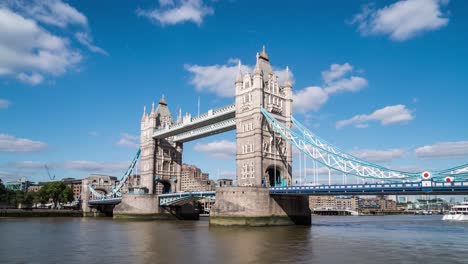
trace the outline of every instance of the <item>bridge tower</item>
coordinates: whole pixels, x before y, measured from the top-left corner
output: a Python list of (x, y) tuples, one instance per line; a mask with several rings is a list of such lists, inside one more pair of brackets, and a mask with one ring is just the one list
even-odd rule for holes
[(166, 139), (153, 139), (153, 133), (155, 129), (159, 129), (170, 125), (174, 122), (166, 102), (164, 95), (160, 100), (156, 110), (153, 102), (150, 114), (147, 114), (145, 108), (141, 123), (141, 184), (148, 189), (148, 194), (157, 194), (173, 192), (180, 190), (180, 182), (182, 163), (182, 155), (183, 147), (182, 143), (173, 142), (170, 138)]
[(292, 180), (292, 146), (278, 134), (274, 132), (261, 112), (262, 107), (272, 114), (275, 118), (290, 128), (292, 124), (292, 86), (290, 81), (288, 67), (286, 71), (284, 84), (280, 84), (279, 77), (273, 73), (268, 57), (264, 47), (262, 52), (257, 55), (257, 61), (253, 73), (242, 74), (240, 62), (235, 84), (236, 126), (236, 140), (237, 144), (236, 163), (237, 187), (224, 187), (216, 189), (216, 201), (210, 212), (210, 224), (217, 225), (243, 225), (258, 226), (299, 224), (300, 225), (311, 225), (311, 218), (308, 197), (290, 195), (286, 196), (271, 196), (268, 187), (290, 185)]
[(236, 92), (235, 100), (236, 108), (236, 140), (237, 144), (236, 167), (237, 182), (239, 186), (247, 186), (266, 187), (291, 185), (292, 176), (292, 148), (289, 142), (282, 140), (281, 136), (272, 130), (261, 112), (261, 106), (274, 115), (276, 119), (291, 127), (292, 101), (292, 87), (289, 77), (289, 71), (287, 67), (284, 84), (280, 84), (279, 78), (272, 70), (268, 56), (263, 48), (262, 52), (257, 55), (257, 61), (253, 73), (242, 74), (240, 62), (237, 77), (235, 82)]

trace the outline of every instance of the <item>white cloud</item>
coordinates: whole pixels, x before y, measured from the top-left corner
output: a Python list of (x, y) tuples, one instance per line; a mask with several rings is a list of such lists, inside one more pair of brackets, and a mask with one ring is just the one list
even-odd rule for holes
[(362, 159), (372, 162), (389, 162), (395, 160), (393, 159), (401, 158), (405, 154), (405, 150), (403, 149), (396, 149), (380, 150), (362, 149), (360, 150), (356, 150), (352, 151), (352, 154)]
[(236, 151), (236, 143), (234, 142), (229, 141), (225, 140), (220, 140), (222, 141), (215, 141), (208, 143), (204, 144), (202, 143), (198, 143), (194, 146), (194, 150), (197, 151), (202, 152), (206, 152), (211, 156), (216, 158), (225, 159), (231, 158), (235, 155)]
[(435, 30), (447, 25), (449, 21), (446, 14), (441, 9), (450, 1), (446, 0), (402, 0), (377, 10), (370, 5), (364, 7), (361, 13), (355, 15), (351, 23), (358, 24), (359, 31), (364, 35), (389, 35), (391, 39), (398, 41), (403, 41), (411, 38), (424, 32)]
[(360, 90), (368, 85), (367, 80), (361, 77), (352, 76), (349, 78), (344, 78), (328, 84), (329, 85), (323, 89), (329, 94), (346, 91), (352, 92), (356, 92)]
[(322, 78), (326, 83), (330, 83), (335, 80), (342, 77), (347, 73), (353, 71), (353, 67), (348, 63), (346, 63), (342, 65), (338, 64), (333, 64), (330, 66), (330, 70), (322, 71)]
[(113, 162), (101, 162), (82, 160), (71, 160), (73, 161), (53, 162), (47, 163), (43, 162), (31, 161), (25, 161), (11, 162), (0, 164), (0, 168), (4, 168), (8, 170), (6, 173), (17, 176), (20, 175), (28, 175), (34, 174), (39, 171), (40, 172), (45, 172), (43, 167), (47, 164), (49, 167), (57, 169), (58, 168), (62, 169), (75, 170), (79, 171), (100, 173), (105, 172), (124, 172), (128, 167), (131, 161)]
[[(67, 69), (78, 63), (81, 59), (81, 54), (71, 48), (67, 39), (50, 34), (49, 32), (37, 25), (35, 21), (25, 18), (7, 9), (0, 8), (0, 31), (5, 33), (0, 35), (0, 69), (3, 74), (12, 74), (16, 73), (18, 78), (31, 84), (40, 82), (42, 77), (35, 71), (58, 75), (64, 73)], [(34, 72), (28, 76), (25, 72)]]
[(317, 111), (320, 107), (328, 101), (328, 93), (324, 91), (321, 87), (315, 86), (310, 86), (312, 87), (307, 87), (294, 93), (293, 98), (293, 103), (294, 109), (300, 112), (305, 112), (309, 110)]
[(44, 168), (45, 164), (46, 163), (31, 161), (20, 161), (18, 162), (11, 162), (1, 165), (1, 167), (6, 168), (20, 168), (33, 169)]
[(456, 157), (461, 157), (468, 156), (468, 141), (456, 141), (454, 142), (441, 142), (430, 145), (423, 146), (415, 149), (415, 153), (417, 157), (424, 158), (433, 158)]
[(357, 115), (349, 119), (339, 121), (335, 124), (337, 128), (341, 128), (348, 125), (353, 125), (360, 128), (367, 127), (369, 121), (379, 121), (383, 125), (388, 125), (407, 122), (413, 120), (414, 118), (410, 110), (407, 109), (405, 105), (395, 105), (391, 106), (387, 106), (383, 108), (377, 110), (370, 114), (365, 114)]
[[(74, 42), (67, 37), (69, 33), (67, 29), (68, 25), (73, 25), (70, 30), (75, 30), (78, 26), (81, 31), (89, 32), (87, 17), (68, 4), (58, 0), (39, 0), (33, 1), (11, 0), (0, 3), (0, 50), (0, 76), (13, 77), (28, 84), (36, 85), (44, 81), (46, 75), (59, 76), (72, 69), (82, 60), (81, 51), (73, 47)], [(77, 39), (94, 52), (104, 51), (93, 45), (89, 33), (82, 33)], [(46, 27), (56, 27), (51, 30)]]
[[(185, 65), (185, 69), (191, 73), (192, 77), (190, 81), (195, 87), (197, 91), (206, 91), (214, 94), (220, 97), (235, 97), (235, 80), (238, 70), (238, 64), (239, 59), (235, 58), (230, 58), (227, 64), (221, 65), (210, 65), (206, 66), (194, 65)], [(281, 83), (284, 81), (286, 70), (275, 67), (271, 68), (278, 76)], [(253, 71), (254, 66), (250, 65), (242, 65), (240, 70), (244, 73)], [(290, 70), (290, 78), (293, 83), (293, 74)]]
[(93, 40), (89, 33), (83, 32), (79, 32), (75, 33), (75, 36), (78, 41), (79, 42), (86, 47), (91, 51), (97, 53), (99, 53), (103, 55), (108, 55), (107, 51), (93, 44)]
[(37, 0), (29, 1), (17, 0), (12, 1), (8, 1), (9, 7), (20, 12), (33, 19), (42, 23), (59, 27), (64, 28), (70, 25), (77, 25), (87, 27), (88, 25), (86, 16), (81, 13), (70, 5), (59, 0)]
[(0, 152), (17, 153), (22, 153), (39, 152), (45, 150), (47, 146), (47, 144), (43, 142), (30, 140), (31, 139), (17, 138), (17, 137), (5, 134), (0, 134)]
[(117, 143), (117, 145), (133, 148), (138, 148), (139, 146), (139, 136), (135, 136), (127, 134), (128, 133), (122, 133), (121, 136), (120, 140)]
[(4, 99), (0, 99), (0, 109), (5, 109), (10, 108), (8, 107), (12, 104), (11, 103), (9, 100)]
[(203, 0), (160, 0), (159, 3), (160, 7), (152, 10), (147, 10), (137, 9), (137, 15), (146, 17), (152, 21), (157, 22), (164, 26), (165, 25), (171, 25), (188, 22), (192, 22), (198, 25), (202, 23), (205, 16), (214, 14), (213, 8), (204, 4)]
[(30, 75), (29, 75), (22, 72), (17, 75), (17, 77), (18, 79), (23, 82), (28, 84), (35, 85), (36, 85), (42, 82), (43, 81), (43, 77), (41, 74), (33, 73)]
[(77, 160), (75, 161), (67, 161), (59, 163), (54, 163), (54, 167), (90, 172), (124, 172), (128, 168), (130, 161), (120, 162), (98, 162), (82, 160)]
[(303, 113), (307, 112), (309, 110), (316, 111), (328, 101), (330, 95), (341, 92), (356, 92), (366, 87), (368, 83), (366, 79), (362, 77), (354, 76), (347, 77), (347, 75), (351, 74), (353, 70), (353, 66), (348, 63), (341, 64), (332, 64), (329, 70), (322, 71), (322, 78), (324, 82), (323, 87), (317, 86), (313, 86), (307, 87), (294, 93), (293, 97), (294, 105), (293, 103), (294, 110)]

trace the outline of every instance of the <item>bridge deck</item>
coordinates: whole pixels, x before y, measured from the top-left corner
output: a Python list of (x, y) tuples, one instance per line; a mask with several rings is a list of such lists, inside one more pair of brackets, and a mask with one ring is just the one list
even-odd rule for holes
[(235, 104), (231, 104), (217, 109), (211, 110), (198, 116), (194, 117), (187, 121), (174, 124), (168, 127), (160, 129), (154, 131), (153, 138), (161, 139), (162, 138), (166, 138), (190, 132), (197, 129), (205, 127), (225, 121), (231, 119), (235, 119)]
[(418, 183), (396, 183), (374, 184), (359, 184), (337, 185), (304, 186), (274, 187), (270, 188), (270, 193), (273, 195), (417, 195), (421, 194), (444, 195), (464, 195), (468, 194), (468, 182), (454, 182), (450, 183), (432, 182), (426, 186), (422, 181)]

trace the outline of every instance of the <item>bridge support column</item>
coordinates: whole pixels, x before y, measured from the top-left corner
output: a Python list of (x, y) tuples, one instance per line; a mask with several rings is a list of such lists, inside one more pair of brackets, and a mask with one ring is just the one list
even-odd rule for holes
[(122, 194), (122, 199), (121, 203), (115, 206), (113, 213), (113, 218), (127, 218), (150, 219), (174, 219), (176, 218), (164, 209), (159, 206), (159, 199), (157, 195), (149, 194), (127, 194)]
[(248, 226), (265, 226), (288, 225), (311, 225), (311, 213), (309, 207), (309, 200), (307, 196), (295, 196), (291, 195), (279, 196), (270, 196), (269, 189), (260, 187), (227, 187), (216, 190), (216, 201), (211, 209), (210, 216), (210, 224), (214, 225), (229, 226), (237, 225)]

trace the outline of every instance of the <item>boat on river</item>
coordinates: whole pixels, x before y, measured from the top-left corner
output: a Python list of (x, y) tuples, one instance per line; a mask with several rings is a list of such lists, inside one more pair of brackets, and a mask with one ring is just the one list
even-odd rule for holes
[(449, 212), (449, 213), (444, 215), (442, 219), (442, 220), (459, 221), (468, 221), (468, 202), (464, 202), (458, 205), (454, 205)]

